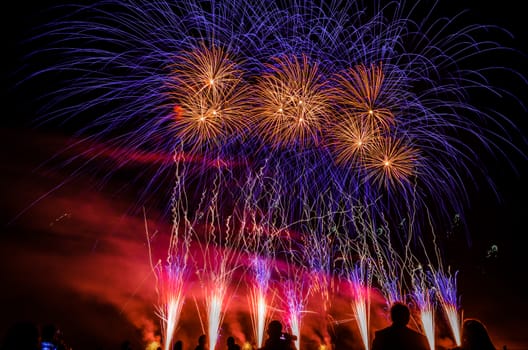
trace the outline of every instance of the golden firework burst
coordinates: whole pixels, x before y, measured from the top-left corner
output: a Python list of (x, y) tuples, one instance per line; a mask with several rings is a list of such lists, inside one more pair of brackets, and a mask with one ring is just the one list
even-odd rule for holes
[(373, 142), (365, 159), (365, 167), (367, 171), (367, 176), (380, 186), (393, 187), (409, 182), (416, 172), (416, 163), (418, 156), (418, 151), (414, 148), (407, 145), (400, 139), (392, 137), (379, 137)]
[(336, 86), (332, 91), (332, 96), (335, 101), (346, 110), (350, 109), (352, 113), (360, 115), (374, 125), (382, 128), (388, 130), (394, 122), (394, 116), (390, 109), (382, 105), (380, 98), (384, 84), (384, 75), (381, 62), (380, 64), (371, 64), (369, 68), (362, 64), (355, 66), (336, 76)]
[(175, 111), (173, 127), (178, 138), (193, 148), (205, 144), (213, 143), (219, 144), (235, 134), (242, 134), (241, 130), (245, 127), (245, 119), (249, 111), (248, 96), (248, 88), (243, 79), (243, 73), (236, 61), (226, 52), (221, 48), (202, 45), (194, 50), (180, 54), (175, 59), (175, 63), (171, 68), (171, 79), (169, 85), (169, 93), (171, 98), (175, 103), (174, 111)]
[(334, 154), (336, 163), (354, 167), (360, 166), (364, 161), (365, 157), (369, 150), (380, 136), (378, 128), (374, 128), (372, 124), (365, 122), (361, 116), (347, 114), (340, 122), (328, 129), (329, 146)]
[(254, 116), (258, 129), (259, 135), (275, 147), (296, 145), (305, 146), (312, 144), (318, 144), (322, 129), (330, 113), (329, 98), (326, 88), (326, 83), (323, 78), (316, 63), (310, 63), (307, 57), (303, 56), (301, 60), (296, 57), (283, 57), (274, 59), (274, 64), (267, 65), (267, 72), (258, 79), (254, 99)]

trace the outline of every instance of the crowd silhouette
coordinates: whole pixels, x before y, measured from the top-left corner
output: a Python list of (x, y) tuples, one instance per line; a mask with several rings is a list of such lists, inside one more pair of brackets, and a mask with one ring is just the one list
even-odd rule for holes
[[(427, 339), (424, 335), (408, 326), (411, 316), (410, 308), (402, 303), (394, 303), (390, 309), (391, 325), (375, 331), (370, 350), (430, 350)], [(13, 325), (6, 333), (0, 344), (0, 350), (72, 350), (66, 343), (59, 328), (52, 324), (47, 324), (39, 326), (31, 322), (20, 322)], [(497, 350), (484, 324), (475, 318), (469, 318), (464, 320), (461, 331), (461, 345), (448, 350)], [(283, 331), (283, 324), (278, 320), (271, 320), (267, 327), (267, 337), (262, 347), (257, 349), (253, 344), (249, 350), (298, 350), (295, 345), (296, 336)], [(201, 334), (198, 338), (193, 350), (210, 350), (206, 334)], [(241, 350), (241, 346), (237, 344), (233, 336), (227, 336), (224, 350)], [(142, 350), (145, 348), (134, 348), (129, 340), (125, 340), (120, 345), (120, 350)], [(183, 341), (179, 339), (173, 343), (172, 350), (184, 350)], [(438, 346), (433, 350), (445, 349)], [(243, 349), (248, 349), (248, 342)], [(501, 349), (506, 350), (506, 345)], [(158, 349), (162, 349), (161, 344)]]

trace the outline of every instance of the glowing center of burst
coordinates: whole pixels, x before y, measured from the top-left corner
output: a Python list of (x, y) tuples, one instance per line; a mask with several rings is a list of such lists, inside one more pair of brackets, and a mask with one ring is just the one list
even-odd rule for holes
[(373, 110), (369, 110), (369, 114), (372, 115), (373, 115), (374, 111), (373, 113)]
[(363, 144), (361, 140), (360, 139), (357, 143), (358, 146), (362, 146), (362, 144)]
[(211, 113), (216, 116), (217, 114), (216, 110), (215, 110)]
[(206, 121), (205, 120), (205, 116), (202, 116), (198, 119), (202, 122)]
[(303, 102), (301, 99), (299, 102), (299, 104), (300, 106)]
[(209, 82), (210, 85), (214, 85), (215, 81), (214, 79), (210, 79)]
[(386, 160), (385, 159), (384, 166), (386, 166), (387, 167), (391, 165), (390, 161)]
[(305, 122), (304, 121), (304, 120), (301, 116), (299, 119), (299, 123)]
[(282, 113), (283, 111), (282, 107), (281, 109), (280, 107), (278, 110), (279, 113)]

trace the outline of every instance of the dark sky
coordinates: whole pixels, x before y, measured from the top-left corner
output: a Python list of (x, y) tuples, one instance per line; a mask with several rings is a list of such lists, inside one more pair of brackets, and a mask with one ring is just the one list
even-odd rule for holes
[[(128, 214), (135, 192), (122, 186), (119, 178), (99, 189), (88, 173), (70, 179), (65, 171), (46, 161), (58, 151), (65, 148), (69, 141), (67, 135), (47, 127), (38, 128), (30, 123), (36, 114), (35, 88), (7, 89), (13, 85), (12, 71), (20, 67), (20, 58), (26, 47), (21, 44), (27, 29), (39, 22), (36, 16), (44, 5), (18, 1), (2, 6), (3, 57), (2, 86), (3, 112), (1, 129), (1, 192), (0, 271), (1, 301), (0, 338), (15, 322), (27, 320), (41, 324), (52, 323), (59, 325), (69, 343), (76, 349), (100, 348), (116, 350), (122, 340), (130, 338), (138, 350), (151, 335), (159, 331), (152, 304), (155, 299), (154, 280), (149, 268), (143, 217)], [(525, 219), (528, 212), (526, 159), (507, 150), (506, 157), (518, 168), (515, 172), (504, 159), (488, 159), (489, 175), (496, 183), (498, 198), (487, 188), (469, 191), (471, 205), (466, 216), (466, 223), (472, 239), (470, 246), (463, 237), (450, 237), (445, 241), (452, 246), (450, 255), (455, 268), (459, 270), (459, 287), (465, 317), (476, 317), (486, 322), (497, 347), (507, 345), (510, 350), (528, 349), (528, 310), (526, 282), (527, 255)], [(511, 31), (515, 37), (507, 44), (528, 52), (526, 22), (520, 2), (511, 0), (489, 2), (461, 1), (458, 6), (470, 8), (475, 22), (497, 24)], [(506, 112), (526, 136), (528, 114), (517, 108)], [(528, 60), (516, 58), (511, 65), (528, 73)], [(166, 224), (152, 219), (148, 224), (153, 230), (168, 231)], [(527, 90), (515, 84), (512, 89), (528, 104)], [(197, 324), (189, 324), (183, 328), (194, 342)], [(493, 246), (498, 247), (497, 254), (487, 258), (487, 252)], [(521, 136), (513, 136), (516, 143)]]

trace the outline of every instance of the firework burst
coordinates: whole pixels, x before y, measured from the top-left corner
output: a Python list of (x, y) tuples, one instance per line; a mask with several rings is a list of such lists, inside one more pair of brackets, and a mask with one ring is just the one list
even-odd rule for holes
[(301, 146), (316, 145), (320, 142), (321, 132), (330, 112), (329, 99), (325, 88), (326, 84), (317, 64), (310, 62), (307, 56), (303, 55), (301, 59), (290, 56), (275, 58), (273, 64), (268, 64), (264, 73), (257, 83), (255, 92), (256, 96), (254, 114), (255, 122), (258, 126), (259, 134), (274, 147)]
[(328, 130), (329, 145), (332, 151), (335, 155), (335, 159), (338, 164), (342, 164), (348, 166), (353, 169), (361, 168), (365, 161), (366, 157), (373, 145), (380, 136), (378, 128), (374, 128), (372, 124), (367, 122), (357, 115), (346, 114), (341, 121)]
[(380, 128), (384, 130), (389, 130), (390, 126), (396, 121), (392, 111), (381, 103), (383, 96), (382, 97), (384, 78), (382, 63), (378, 64), (373, 64), (369, 67), (362, 65), (357, 66), (337, 75), (336, 82), (337, 86), (333, 91), (334, 102), (344, 109), (350, 111), (350, 113), (367, 122), (374, 128)]
[(212, 144), (219, 148), (231, 140), (239, 138), (242, 134), (242, 130), (246, 127), (246, 117), (249, 112), (248, 97), (248, 89), (242, 78), (243, 73), (238, 63), (233, 60), (222, 48), (201, 46), (190, 52), (183, 52), (174, 58), (175, 63), (171, 68), (170, 81), (167, 86), (170, 99), (174, 101), (174, 118), (172, 127), (177, 138), (192, 150), (199, 149), (201, 145)]
[(405, 184), (411, 183), (413, 176), (416, 175), (416, 165), (418, 157), (418, 152), (413, 148), (405, 144), (402, 140), (389, 137), (377, 138), (373, 144), (365, 162), (365, 166), (367, 170), (368, 177), (375, 183), (386, 188), (393, 188)]

